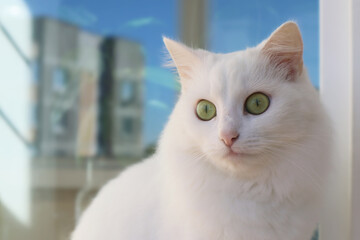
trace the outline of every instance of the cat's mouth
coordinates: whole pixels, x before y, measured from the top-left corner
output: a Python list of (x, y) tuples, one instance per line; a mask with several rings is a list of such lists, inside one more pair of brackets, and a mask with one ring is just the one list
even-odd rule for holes
[(225, 155), (225, 157), (236, 158), (243, 158), (248, 156), (250, 155), (244, 152), (241, 152), (233, 150), (232, 148), (228, 148), (228, 150)]

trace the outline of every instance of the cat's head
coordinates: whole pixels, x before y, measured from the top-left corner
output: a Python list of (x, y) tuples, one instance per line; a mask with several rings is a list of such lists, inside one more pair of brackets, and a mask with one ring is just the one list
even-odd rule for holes
[(218, 167), (232, 171), (243, 171), (248, 172), (252, 169), (261, 168), (266, 164), (270, 164), (288, 151), (299, 148), (316, 127), (321, 109), (317, 94), (310, 82), (303, 64), (303, 45), (301, 35), (297, 25), (293, 22), (286, 22), (272, 33), (270, 37), (255, 47), (241, 51), (224, 54), (218, 54), (198, 49), (193, 49), (164, 37), (164, 41), (179, 75), (182, 88), (178, 103), (172, 116), (173, 125), (182, 130), (180, 141), (184, 144), (188, 144), (190, 149), (209, 160)]

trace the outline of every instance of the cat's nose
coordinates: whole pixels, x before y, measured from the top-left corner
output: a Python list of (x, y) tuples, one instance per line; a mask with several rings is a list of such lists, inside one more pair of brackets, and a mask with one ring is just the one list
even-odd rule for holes
[(220, 135), (221, 140), (223, 141), (226, 146), (231, 147), (233, 144), (238, 138), (239, 137), (239, 133), (235, 131), (231, 131), (227, 132), (222, 132)]

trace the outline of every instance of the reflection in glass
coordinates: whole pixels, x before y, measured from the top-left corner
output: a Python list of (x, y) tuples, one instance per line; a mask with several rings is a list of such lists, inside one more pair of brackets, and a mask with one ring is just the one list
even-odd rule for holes
[(0, 3), (0, 74), (0, 152), (0, 239), (11, 239), (7, 237), (12, 235), (14, 225), (20, 226), (24, 229), (31, 227), (33, 214), (31, 207), (30, 155), (32, 150), (28, 140), (31, 131), (29, 109), (30, 109), (29, 98), (30, 81), (31, 72), (29, 68), (29, 60), (31, 49), (31, 32), (32, 28), (31, 17), (28, 7), (22, 1), (18, 0), (11, 1), (5, 0)]
[(192, 1), (168, 0), (155, 3), (147, 1), (118, 1), (109, 6), (97, 1), (65, 1), (3, 0), (0, 4), (0, 64), (1, 68), (0, 77), (0, 132), (0, 240), (25, 239), (67, 239), (78, 217), (100, 187), (124, 168), (153, 153), (156, 147), (156, 142), (172, 109), (180, 89), (173, 74), (162, 66), (164, 61), (162, 35), (177, 38), (194, 47), (205, 47), (218, 52), (234, 51), (255, 44), (283, 20), (296, 18), (303, 29), (305, 46), (311, 46), (306, 52), (313, 54), (304, 60), (310, 62), (310, 75), (317, 76), (316, 41), (318, 12), (316, 2), (305, 0), (296, 8), (284, 1), (279, 3), (211, 0)]
[(131, 81), (124, 80), (121, 86), (120, 99), (120, 104), (126, 105), (131, 104), (135, 101), (136, 95), (135, 84)]
[(53, 71), (52, 83), (52, 87), (54, 92), (57, 93), (64, 93), (66, 90), (69, 80), (65, 70), (57, 68)]

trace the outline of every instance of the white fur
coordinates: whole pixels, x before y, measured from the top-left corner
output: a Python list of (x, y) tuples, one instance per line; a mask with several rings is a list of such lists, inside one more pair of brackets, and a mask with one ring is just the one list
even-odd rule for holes
[[(175, 64), (183, 76), (181, 80), (183, 87), (181, 95), (160, 140), (157, 153), (150, 158), (129, 168), (104, 186), (82, 217), (72, 236), (72, 240), (185, 240), (213, 240), (217, 239), (238, 240), (306, 240), (310, 238), (318, 222), (320, 195), (329, 166), (328, 149), (330, 145), (327, 117), (319, 100), (318, 94), (309, 81), (306, 70), (302, 69), (293, 80), (287, 79), (286, 65), (271, 65), (272, 59), (262, 51), (267, 41), (254, 48), (227, 54), (216, 54), (200, 50), (192, 50), (170, 40), (165, 40), (169, 51), (180, 46), (181, 51), (189, 51), (200, 60), (191, 67), (191, 60), (188, 65), (181, 69), (189, 58), (183, 59), (173, 56)], [(264, 113), (256, 116), (244, 113), (244, 101), (251, 93), (261, 91), (271, 96), (270, 108)], [(200, 121), (195, 114), (195, 108), (199, 99), (206, 99), (214, 103), (217, 109), (217, 116), (209, 121)], [(218, 136), (222, 130), (238, 130), (240, 135), (233, 146), (233, 150), (241, 154), (237, 156), (227, 156), (228, 149)]]

